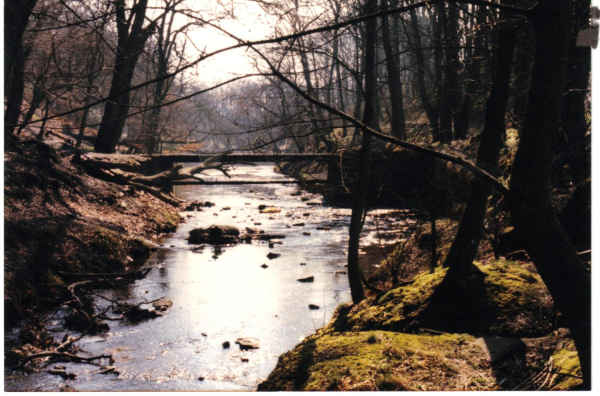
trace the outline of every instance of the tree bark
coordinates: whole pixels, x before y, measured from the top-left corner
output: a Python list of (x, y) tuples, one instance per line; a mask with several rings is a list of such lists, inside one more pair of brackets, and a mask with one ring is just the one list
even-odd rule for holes
[(557, 139), (563, 92), (563, 85), (569, 51), (569, 39), (572, 13), (571, 2), (558, 0), (547, 0), (537, 4), (530, 17), (535, 33), (535, 54), (528, 108), (512, 172), (510, 204), (511, 216), (516, 230), (525, 243), (527, 252), (533, 261), (572, 334), (580, 359), (585, 389), (591, 389), (591, 277), (557, 220), (551, 203), (551, 169)]
[[(32, 12), (38, 0), (5, 0), (4, 6), (4, 80), (6, 85), (10, 86), (9, 80), (14, 68), (22, 68), (19, 59), (19, 53), (23, 35)], [(8, 88), (5, 92), (9, 92)]]
[(96, 140), (94, 150), (103, 153), (110, 153), (114, 152), (121, 136), (129, 110), (130, 93), (125, 91), (130, 87), (136, 64), (146, 42), (156, 28), (156, 20), (152, 22), (145, 28), (143, 26), (148, 0), (141, 0), (134, 6), (130, 12), (134, 13), (133, 24), (125, 16), (125, 0), (115, 0), (117, 19), (118, 45), (116, 51), (117, 55), (115, 60), (114, 71), (108, 96), (117, 96), (113, 101), (107, 101), (101, 123)]
[[(360, 152), (360, 164), (357, 187), (354, 196), (351, 219), (349, 230), (348, 269), (348, 276), (353, 303), (357, 304), (365, 298), (359, 265), (359, 259), (360, 233), (362, 229), (365, 212), (370, 173), (371, 135), (363, 131), (362, 144)], [(363, 123), (372, 128), (377, 129), (377, 118), (375, 104), (377, 99), (376, 86), (376, 57), (375, 52), (377, 28), (377, 19), (371, 19), (366, 22), (365, 43), (365, 106), (363, 118)], [(365, 7), (366, 14), (376, 11), (377, 0), (367, 0)]]
[[(505, 130), (505, 117), (510, 90), (511, 74), (515, 43), (516, 32), (514, 28), (504, 28), (499, 33), (498, 62), (497, 71), (486, 106), (485, 123), (481, 136), (481, 141), (478, 151), (477, 166), (485, 169), (492, 170), (496, 168), (503, 141), (502, 137)], [(443, 265), (450, 268), (444, 280), (460, 290), (461, 282), (465, 281), (472, 266), (483, 231), (484, 222), (488, 198), (492, 192), (492, 187), (478, 179), (474, 179), (471, 184), (471, 192), (456, 235), (448, 255)]]

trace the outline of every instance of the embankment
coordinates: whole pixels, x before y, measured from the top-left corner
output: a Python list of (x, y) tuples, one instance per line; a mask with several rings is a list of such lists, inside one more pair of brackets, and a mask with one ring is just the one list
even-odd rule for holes
[(31, 317), (41, 310), (63, 302), (67, 282), (62, 274), (79, 272), (90, 273), (120, 273), (132, 266), (135, 260), (149, 256), (153, 240), (161, 233), (174, 231), (180, 221), (177, 209), (164, 203), (144, 192), (95, 179), (89, 176), (69, 161), (71, 156), (37, 140), (31, 139), (19, 142), (9, 151), (5, 153), (4, 163), (5, 167), (5, 264), (4, 268), (5, 284), (4, 306), (6, 328), (15, 325), (18, 320)]

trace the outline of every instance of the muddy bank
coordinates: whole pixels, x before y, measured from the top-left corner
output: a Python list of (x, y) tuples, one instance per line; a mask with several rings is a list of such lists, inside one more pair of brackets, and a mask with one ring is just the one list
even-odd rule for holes
[(136, 259), (143, 259), (149, 255), (153, 241), (162, 233), (173, 232), (180, 220), (177, 210), (146, 193), (92, 178), (70, 162), (71, 156), (35, 139), (18, 142), (12, 150), (5, 153), (5, 294), (4, 298), (5, 316), (5, 327), (10, 328), (20, 319), (33, 317), (39, 311), (62, 303), (65, 296), (65, 286), (73, 281), (63, 274), (67, 273), (120, 273), (132, 268)]

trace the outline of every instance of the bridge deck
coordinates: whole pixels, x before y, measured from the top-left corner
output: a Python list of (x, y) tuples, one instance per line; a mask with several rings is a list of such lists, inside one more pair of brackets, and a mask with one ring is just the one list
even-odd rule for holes
[(184, 179), (182, 180), (177, 180), (173, 181), (173, 185), (267, 185), (290, 184), (312, 184), (327, 181), (317, 179), (305, 181), (295, 180), (246, 180), (242, 179), (236, 180), (224, 180), (202, 181), (195, 179)]
[[(336, 158), (338, 154), (322, 153), (285, 154), (266, 154), (244, 153), (233, 153), (225, 156), (222, 162), (229, 163), (242, 163), (246, 162), (250, 163), (273, 162), (288, 162), (311, 161), (319, 161)], [(155, 154), (150, 158), (163, 162), (180, 162), (184, 163), (189, 162), (202, 162), (214, 155), (200, 154), (185, 153), (181, 154)]]

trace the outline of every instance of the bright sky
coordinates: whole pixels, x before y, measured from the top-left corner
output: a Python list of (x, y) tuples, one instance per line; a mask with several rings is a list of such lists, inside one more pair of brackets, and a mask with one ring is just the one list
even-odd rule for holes
[[(245, 40), (257, 40), (265, 38), (272, 34), (273, 29), (268, 22), (265, 13), (253, 1), (235, 1), (232, 9), (237, 20), (227, 19), (218, 23), (222, 28)], [(219, 54), (200, 63), (197, 74), (198, 82), (209, 83), (226, 80), (236, 75), (255, 72), (247, 49), (236, 49)], [(233, 39), (228, 37), (223, 33), (210, 26), (193, 28), (189, 35), (196, 47), (201, 50), (205, 48), (208, 53), (238, 43)], [(193, 46), (188, 45), (190, 55), (196, 57), (197, 53)]]

